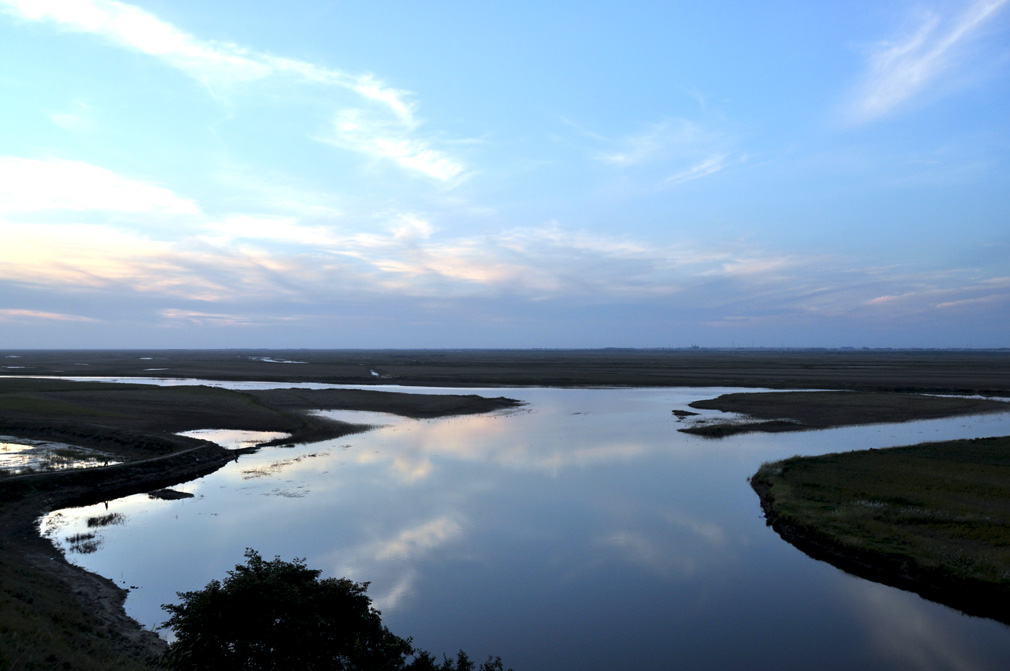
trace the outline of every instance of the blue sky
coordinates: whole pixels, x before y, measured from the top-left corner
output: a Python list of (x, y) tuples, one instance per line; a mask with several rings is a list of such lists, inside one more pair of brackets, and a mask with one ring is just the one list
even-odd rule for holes
[(464, 347), (733, 346), (1010, 347), (1010, 0), (947, 2), (572, 2), (538, 3), (418, 2), (0, 0), (0, 347)]

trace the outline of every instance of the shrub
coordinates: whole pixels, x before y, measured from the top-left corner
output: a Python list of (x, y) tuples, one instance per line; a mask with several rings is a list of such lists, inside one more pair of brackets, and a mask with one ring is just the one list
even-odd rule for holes
[(355, 670), (404, 668), (405, 657), (413, 651), (410, 642), (394, 635), (385, 628), (366, 594), (367, 583), (356, 583), (347, 579), (319, 578), (320, 571), (307, 568), (302, 560), (287, 562), (278, 559), (266, 562), (255, 550), (246, 550), (247, 563), (235, 567), (222, 582), (215, 580), (199, 591), (179, 593), (182, 604), (162, 606), (172, 615), (163, 626), (173, 629), (177, 639), (170, 645), (168, 664), (175, 669), (254, 670)]
[[(476, 667), (462, 650), (454, 661), (446, 658), (439, 664), (428, 652), (414, 649), (410, 640), (395, 636), (383, 625), (366, 592), (368, 583), (357, 583), (347, 579), (320, 578), (320, 571), (307, 568), (303, 560), (283, 561), (277, 557), (267, 562), (255, 550), (246, 550), (246, 565), (237, 565), (223, 581), (213, 580), (202, 590), (178, 593), (182, 603), (161, 606), (172, 615), (161, 627), (173, 629), (177, 639), (170, 645), (166, 660), (169, 668), (190, 671), (204, 670), (225, 671), (322, 671), (475, 671)], [(489, 659), (477, 671), (504, 671), (500, 659)]]

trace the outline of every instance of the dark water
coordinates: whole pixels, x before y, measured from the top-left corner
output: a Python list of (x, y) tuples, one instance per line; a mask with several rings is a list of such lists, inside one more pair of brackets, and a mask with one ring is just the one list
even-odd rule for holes
[(719, 669), (1003, 669), (1010, 660), (1010, 627), (960, 614), (907, 593), (855, 578), (795, 551), (765, 525), (756, 496), (745, 481), (764, 460), (953, 438), (1010, 434), (1010, 414), (788, 434), (740, 436), (714, 441), (679, 433), (673, 410), (731, 389), (599, 390), (494, 389), (482, 393), (522, 398), (530, 405), (514, 413), (429, 421), (339, 413), (388, 426), (367, 433), (305, 446), (265, 449), (205, 478), (177, 487), (196, 497), (170, 502), (137, 496), (52, 515), (42, 523), (57, 539), (81, 531), (88, 517), (122, 512), (126, 523), (99, 529), (99, 550), (70, 559), (133, 589), (126, 605), (131, 614), (151, 627), (165, 619), (158, 605), (175, 600), (175, 591), (197, 589), (242, 561), (246, 546), (266, 556), (299, 557), (328, 574), (372, 582), (369, 592), (392, 631), (437, 654), (464, 649), (477, 659), (496, 654), (517, 670), (714, 668)]

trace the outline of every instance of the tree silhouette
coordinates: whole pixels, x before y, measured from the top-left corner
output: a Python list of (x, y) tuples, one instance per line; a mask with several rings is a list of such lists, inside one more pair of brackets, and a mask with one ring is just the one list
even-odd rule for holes
[(188, 671), (285, 671), (289, 670), (320, 671), (505, 671), (499, 659), (490, 659), (477, 668), (461, 650), (454, 661), (446, 657), (439, 663), (428, 652), (414, 649), (410, 639), (399, 638), (382, 625), (379, 612), (373, 608), (366, 592), (368, 583), (357, 583), (347, 579), (320, 578), (321, 571), (307, 568), (303, 560), (283, 561), (278, 557), (266, 562), (255, 550), (246, 549), (246, 564), (236, 566), (223, 581), (213, 580), (202, 590), (178, 593), (182, 603), (161, 606), (171, 615), (161, 627), (173, 629), (177, 639), (170, 644), (166, 660), (170, 668)]

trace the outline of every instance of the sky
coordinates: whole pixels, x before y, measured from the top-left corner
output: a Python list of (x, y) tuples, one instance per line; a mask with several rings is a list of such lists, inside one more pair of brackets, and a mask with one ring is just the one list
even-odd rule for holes
[(0, 348), (779, 347), (1009, 347), (1010, 338), (1010, 0), (791, 2), (473, 2), (273, 0), (0, 0)]

